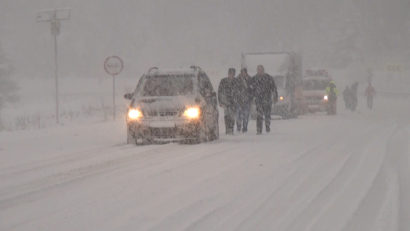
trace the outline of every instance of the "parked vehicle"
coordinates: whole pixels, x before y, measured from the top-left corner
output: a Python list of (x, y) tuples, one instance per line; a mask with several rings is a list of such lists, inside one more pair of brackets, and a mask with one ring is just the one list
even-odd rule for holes
[(210, 80), (204, 71), (200, 67), (192, 66), (192, 68), (176, 70), (161, 70), (155, 67), (151, 69), (141, 77), (134, 92), (125, 95), (124, 97), (131, 100), (126, 119), (127, 125), (127, 143), (134, 143), (138, 145), (156, 142), (182, 142), (199, 143), (205, 141), (215, 140), (219, 138), (218, 111), (216, 94)]
[[(299, 111), (297, 102), (295, 98), (297, 89), (301, 85), (302, 77), (302, 60), (300, 55), (292, 52), (262, 52), (260, 53), (243, 53), (241, 63), (242, 68), (247, 68), (249, 75), (254, 76), (256, 73), (256, 69), (258, 65), (263, 65), (266, 73), (274, 77), (275, 83), (276, 84), (279, 97), (278, 103), (274, 104), (273, 107), (272, 114), (281, 116), (283, 119), (287, 119), (297, 117)], [(255, 108), (253, 105), (251, 114), (254, 119), (255, 116)]]

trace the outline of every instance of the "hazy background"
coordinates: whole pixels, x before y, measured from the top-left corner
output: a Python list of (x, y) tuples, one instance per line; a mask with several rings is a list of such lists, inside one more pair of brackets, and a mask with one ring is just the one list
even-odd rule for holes
[[(62, 109), (64, 114), (77, 110), (78, 106), (89, 108), (104, 108), (111, 104), (111, 78), (103, 71), (103, 62), (106, 56), (115, 55), (122, 57), (125, 63), (125, 69), (118, 78), (118, 96), (135, 87), (136, 79), (151, 66), (170, 67), (184, 67), (194, 64), (202, 66), (214, 80), (223, 77), (228, 67), (240, 67), (240, 52), (259, 51), (295, 51), (303, 54), (304, 68), (327, 68), (335, 77), (337, 72), (343, 72), (340, 78), (364, 80), (368, 67), (376, 72), (385, 70), (387, 66), (392, 64), (400, 67), (403, 74), (410, 65), (410, 0), (302, 0), (298, 1), (286, 0), (202, 0), (198, 1), (182, 0), (107, 1), (91, 0), (0, 0), (0, 67), (5, 76), (19, 85), (19, 91), (14, 91), (20, 98), (19, 103), (0, 111), (0, 119), (14, 121), (17, 115), (37, 115), (46, 112), (51, 118), (54, 106), (54, 75), (53, 44), (49, 23), (36, 23), (36, 15), (40, 10), (54, 8), (72, 8), (71, 20), (62, 22), (61, 33), (58, 37)], [(401, 74), (400, 78), (407, 77)], [(390, 82), (386, 80), (383, 85)]]
[(0, 42), (6, 55), (14, 65), (15, 74), (35, 77), (52, 76), (52, 40), (48, 23), (36, 23), (35, 18), (38, 11), (43, 9), (68, 7), (72, 8), (72, 19), (62, 23), (62, 32), (59, 38), (61, 68), (60, 72), (62, 76), (93, 77), (103, 75), (102, 62), (106, 56), (113, 54), (123, 57), (126, 63), (125, 76), (140, 74), (152, 65), (171, 66), (183, 66), (195, 63), (207, 67), (225, 67), (238, 65), (241, 51), (252, 51), (291, 50), (303, 52), (306, 65), (346, 68), (350, 65), (359, 63), (369, 66), (383, 65), (387, 63), (409, 62), (410, 52), (410, 0), (333, 0), (306, 0), (300, 1), (278, 0), (254, 0), (250, 1), (238, 0), (203, 0), (199, 1), (181, 0), (112, 1), (80, 0), (0, 0)]

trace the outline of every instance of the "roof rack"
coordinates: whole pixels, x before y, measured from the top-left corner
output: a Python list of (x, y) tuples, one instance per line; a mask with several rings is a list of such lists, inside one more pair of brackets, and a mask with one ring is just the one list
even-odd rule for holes
[(196, 70), (201, 71), (201, 68), (200, 67), (195, 65), (191, 65), (190, 68)]
[(148, 71), (147, 73), (149, 74), (154, 71), (158, 71), (160, 69), (157, 67), (151, 67)]

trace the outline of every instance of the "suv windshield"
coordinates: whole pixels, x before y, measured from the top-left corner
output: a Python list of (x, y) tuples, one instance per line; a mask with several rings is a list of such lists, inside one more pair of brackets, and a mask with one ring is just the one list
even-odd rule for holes
[(311, 79), (313, 80), (304, 80), (303, 83), (303, 89), (306, 90), (325, 90), (329, 82), (328, 80), (317, 80)]
[(144, 96), (170, 96), (187, 95), (193, 93), (193, 75), (186, 74), (188, 75), (165, 75), (147, 76), (141, 95)]

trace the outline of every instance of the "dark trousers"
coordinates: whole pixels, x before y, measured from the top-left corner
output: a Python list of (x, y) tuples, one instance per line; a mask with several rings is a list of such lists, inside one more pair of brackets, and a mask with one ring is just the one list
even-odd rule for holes
[(373, 96), (367, 96), (367, 105), (369, 109), (372, 109), (373, 107)]
[(257, 132), (260, 133), (262, 132), (263, 118), (265, 121), (265, 126), (268, 131), (270, 129), (271, 117), (272, 103), (256, 103), (257, 119), (257, 123), (256, 121), (257, 127)]
[(337, 105), (336, 101), (337, 103), (336, 99), (329, 99), (327, 106), (328, 107), (327, 110), (327, 114), (331, 115), (335, 115), (337, 110)]
[(238, 105), (237, 110), (237, 119), (236, 117), (237, 130), (240, 131), (246, 132), (247, 130), (249, 118), (250, 110), (250, 104), (241, 104), (243, 105)]
[(228, 107), (224, 107), (224, 119), (226, 131), (226, 134), (233, 134), (233, 131), (235, 123), (235, 118), (236, 108), (232, 106), (226, 106)]

